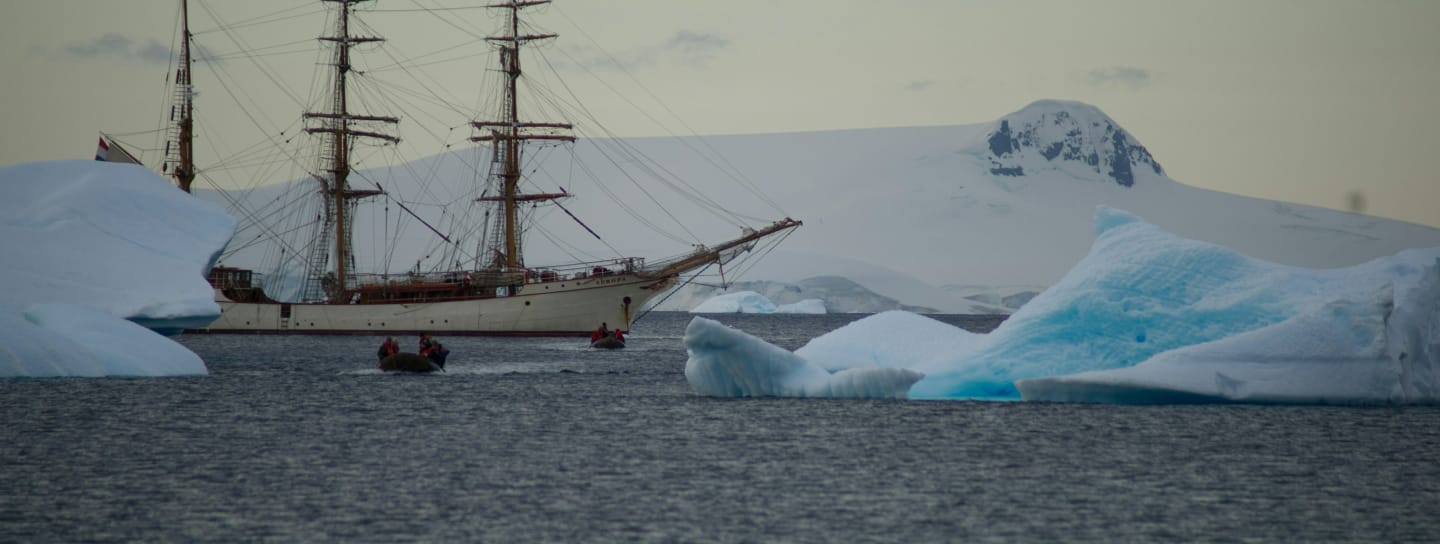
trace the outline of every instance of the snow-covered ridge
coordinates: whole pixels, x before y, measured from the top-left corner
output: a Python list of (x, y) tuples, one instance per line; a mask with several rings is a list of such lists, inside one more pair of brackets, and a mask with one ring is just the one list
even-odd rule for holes
[(1078, 102), (1042, 99), (1000, 119), (989, 132), (986, 139), (991, 162), (990, 173), (1003, 176), (1021, 176), (1049, 169), (1061, 170), (1079, 179), (1108, 180), (1125, 187), (1131, 187), (1140, 179), (1165, 176), (1163, 169), (1145, 147), (1098, 108)]

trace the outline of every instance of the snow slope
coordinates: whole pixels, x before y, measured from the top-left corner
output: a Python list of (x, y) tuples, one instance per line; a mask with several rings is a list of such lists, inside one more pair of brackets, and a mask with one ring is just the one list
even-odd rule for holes
[[(1353, 265), (1409, 248), (1440, 246), (1440, 229), (1337, 211), (1238, 196), (1186, 186), (1165, 176), (1162, 153), (1151, 153), (1138, 138), (1096, 108), (1079, 102), (1039, 101), (991, 122), (972, 125), (678, 138), (584, 139), (576, 143), (576, 160), (557, 152), (541, 153), (529, 190), (552, 191), (562, 187), (577, 196), (564, 204), (620, 254), (653, 258), (685, 253), (692, 247), (668, 237), (693, 234), (697, 244), (736, 236), (736, 227), (691, 207), (689, 199), (665, 190), (641, 191), (618, 168), (646, 156), (698, 190), (751, 217), (776, 219), (783, 213), (761, 203), (735, 197), (746, 195), (712, 157), (697, 156), (696, 149), (714, 149), (727, 165), (734, 165), (786, 213), (806, 223), (754, 268), (727, 271), (727, 280), (773, 280), (793, 283), (816, 276), (843, 276), (882, 296), (947, 313), (968, 313), (965, 299), (935, 286), (1051, 285), (1087, 253), (1092, 210), (1100, 204), (1131, 211), (1182, 237), (1224, 245), (1250, 256), (1288, 265), (1323, 268)], [(356, 180), (375, 179), (408, 201), (433, 195), (447, 206), (411, 208), (444, 229), (474, 199), (466, 191), (485, 170), (485, 157), (472, 150), (436, 155), (393, 170), (368, 170)], [(365, 241), (357, 243), (360, 269), (401, 271), (425, 261), (435, 237), (417, 224), (399, 230), (385, 223), (403, 215), (378, 205), (361, 207), (354, 230), (364, 236), (392, 236), (401, 240), (391, 261)], [(538, 265), (568, 261), (573, 248), (599, 248), (589, 233), (556, 209), (540, 208), (544, 235), (532, 236), (527, 246), (528, 262)], [(636, 208), (665, 233), (651, 231), (629, 216), (624, 208)], [(687, 222), (683, 230), (649, 205), (653, 199)], [(242, 196), (261, 203), (281, 192), (278, 188)], [(616, 257), (608, 250), (576, 255), (581, 258)], [(243, 265), (249, 256), (240, 255), (225, 262)], [(623, 155), (613, 151), (620, 144), (633, 151)]]

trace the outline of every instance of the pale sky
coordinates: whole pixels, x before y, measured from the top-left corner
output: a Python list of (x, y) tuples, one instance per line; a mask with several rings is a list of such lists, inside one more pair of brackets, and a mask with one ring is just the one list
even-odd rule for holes
[[(615, 93), (652, 105), (651, 92), (684, 124), (664, 120), (672, 133), (759, 133), (988, 122), (1042, 98), (1079, 100), (1100, 107), (1148, 148), (1172, 178), (1191, 186), (1345, 210), (1358, 191), (1369, 214), (1440, 227), (1440, 178), (1435, 157), (1440, 140), (1440, 2), (1421, 0), (992, 1), (988, 0), (561, 0), (531, 13), (538, 28), (562, 35), (543, 51), (560, 72), (570, 75), (600, 74), (601, 79), (579, 78), (570, 87), (611, 132), (624, 136), (659, 135), (667, 131), (634, 114)], [(175, 32), (176, 0), (0, 0), (0, 164), (92, 156), (97, 132), (125, 133), (155, 128), (160, 121), (168, 52)], [(315, 54), (287, 52), (313, 48), (325, 22), (317, 0), (192, 1), (192, 28), (205, 51), (223, 60), (196, 65), (195, 76), (207, 142), (236, 150), (258, 140), (257, 126), (291, 127), (312, 92)], [(489, 61), (475, 37), (494, 27), (485, 9), (442, 11), (454, 24), (417, 8), (481, 6), (485, 0), (384, 0), (362, 15), (368, 26), (386, 37), (388, 55), (372, 52), (365, 61), (377, 77), (393, 72), (396, 59), (431, 83), (420, 91), (473, 107)], [(439, 151), (468, 113), (440, 108), (402, 121), (405, 144)], [(251, 120), (223, 108), (233, 97), (255, 101)], [(240, 54), (242, 49), (265, 51), (266, 73)], [(210, 63), (230, 74), (222, 81), (206, 73)], [(270, 79), (284, 80), (294, 99), (276, 90)], [(236, 28), (219, 32), (212, 13)], [(263, 16), (289, 9), (280, 23)], [(272, 90), (236, 91), (242, 83)]]

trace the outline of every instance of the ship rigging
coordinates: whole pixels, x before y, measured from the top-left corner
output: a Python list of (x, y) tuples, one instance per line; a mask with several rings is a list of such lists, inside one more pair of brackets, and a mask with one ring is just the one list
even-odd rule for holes
[[(323, 37), (325, 78), (315, 99), (294, 122), (211, 167), (195, 167), (194, 137), (207, 127), (194, 119), (196, 88), (188, 2), (181, 1), (178, 52), (161, 170), (189, 192), (197, 178), (210, 196), (222, 198), (243, 224), (211, 277), (223, 313), (210, 332), (357, 333), (432, 330), (458, 334), (583, 334), (602, 321), (629, 326), (647, 301), (709, 269), (722, 276), (726, 266), (762, 255), (801, 224), (789, 218), (754, 225), (751, 216), (727, 210), (665, 167), (652, 166), (645, 152), (617, 137), (576, 138), (577, 127), (562, 118), (532, 119), (526, 116), (524, 53), (557, 36), (535, 28), (522, 16), (528, 9), (549, 5), (547, 0), (513, 0), (483, 6), (500, 14), (500, 31), (475, 39), (494, 50), (498, 65), (485, 73), (499, 76), (493, 112), (469, 115), (463, 140), (474, 146), (415, 160), (392, 160), (388, 167), (357, 169), (357, 162), (399, 152), (403, 116), (367, 108), (407, 109), (378, 90), (397, 90), (451, 112), (464, 111), (429, 85), (404, 89), (381, 83), (372, 75), (389, 70), (415, 76), (423, 63), (391, 57), (391, 64), (365, 65), (357, 54), (384, 41), (359, 15), (371, 0), (323, 0), (330, 21)], [(594, 212), (613, 228), (604, 208), (586, 208), (577, 213), (559, 201), (572, 197), (575, 181), (561, 182), (548, 168), (557, 149), (570, 153), (569, 170), (583, 174), (613, 205), (664, 237), (689, 243), (689, 250), (664, 259), (625, 256), (579, 216)], [(666, 209), (676, 202), (688, 203), (741, 229), (740, 235), (717, 243), (705, 243), (679, 218), (694, 219), (697, 214)], [(578, 146), (614, 165), (642, 162), (644, 175), (619, 174), (640, 189), (626, 192), (606, 187), (599, 170), (573, 158)], [(262, 185), (258, 177), (242, 191), (221, 183), (212, 174), (233, 170), (266, 177), (302, 163), (303, 174), (286, 183)], [(536, 267), (528, 238), (537, 233), (556, 245), (569, 262)], [(276, 13), (209, 30), (240, 44), (236, 28), (284, 20)], [(238, 89), (239, 78), (231, 74), (216, 77), (224, 93), (241, 107), (256, 100)], [(293, 97), (261, 54), (243, 54), (259, 72)], [(647, 176), (678, 195), (665, 202), (637, 182)], [(578, 226), (567, 239), (541, 223), (554, 216)], [(542, 90), (536, 113), (572, 102)], [(580, 245), (586, 238), (612, 252), (600, 259)], [(265, 130), (269, 117), (245, 111), (252, 125)], [(265, 143), (282, 150), (270, 159), (257, 159)], [(778, 211), (748, 180), (740, 179), (747, 190)], [(443, 149), (456, 145), (458, 138), (442, 135)], [(397, 255), (416, 264), (394, 269)], [(207, 62), (224, 75), (230, 67), (213, 60)], [(371, 249), (367, 256), (356, 247), (359, 238)], [(435, 117), (434, 109), (417, 111), (419, 117)], [(654, 204), (653, 219), (639, 205)]]

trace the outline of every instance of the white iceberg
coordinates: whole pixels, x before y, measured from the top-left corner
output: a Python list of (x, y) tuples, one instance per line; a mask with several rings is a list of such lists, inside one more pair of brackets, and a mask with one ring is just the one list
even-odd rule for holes
[(790, 352), (742, 332), (702, 317), (694, 317), (687, 328), (684, 341), (689, 356), (685, 369), (686, 379), (699, 394), (720, 397), (819, 397), (842, 398), (904, 398), (913, 383), (924, 376), (918, 372), (894, 368), (869, 368), (845, 370), (833, 373)]
[(31, 163), (0, 167), (0, 184), (8, 193), (0, 203), (0, 280), (6, 288), (0, 290), (0, 343), (0, 377), (83, 376), (150, 376), (206, 374), (205, 367), (193, 353), (152, 330), (173, 333), (183, 329), (208, 325), (220, 313), (205, 275), (233, 233), (234, 221), (219, 207), (183, 193), (152, 172), (136, 165), (77, 160)]
[(34, 304), (21, 311), (14, 306), (0, 306), (0, 339), (7, 349), (0, 350), (0, 377), (41, 378), (64, 377), (148, 377), (205, 375), (209, 372), (198, 356), (173, 340), (132, 322), (114, 316), (93, 306), (73, 304)]
[(766, 297), (754, 291), (740, 291), (713, 297), (692, 308), (689, 313), (726, 313), (771, 314), (777, 313), (788, 314), (826, 314), (826, 309), (823, 301), (818, 299), (807, 299), (792, 304), (776, 305)]
[[(907, 369), (926, 374), (907, 391), (910, 398), (1126, 402), (1435, 403), (1440, 401), (1440, 248), (1415, 249), (1348, 268), (1308, 269), (1267, 263), (1215, 245), (1179, 238), (1122, 211), (1100, 208), (1096, 216), (1096, 239), (1090, 254), (1053, 287), (1042, 293), (990, 334), (977, 335), (897, 312), (880, 313), (815, 339), (792, 355), (824, 372), (872, 368)], [(695, 345), (690, 354), (712, 366), (748, 365)], [(722, 395), (725, 390), (703, 389), (692, 380), (697, 391)]]
[(776, 309), (776, 313), (787, 314), (826, 314), (827, 310), (824, 301), (819, 299), (805, 299), (794, 303), (777, 305)]

